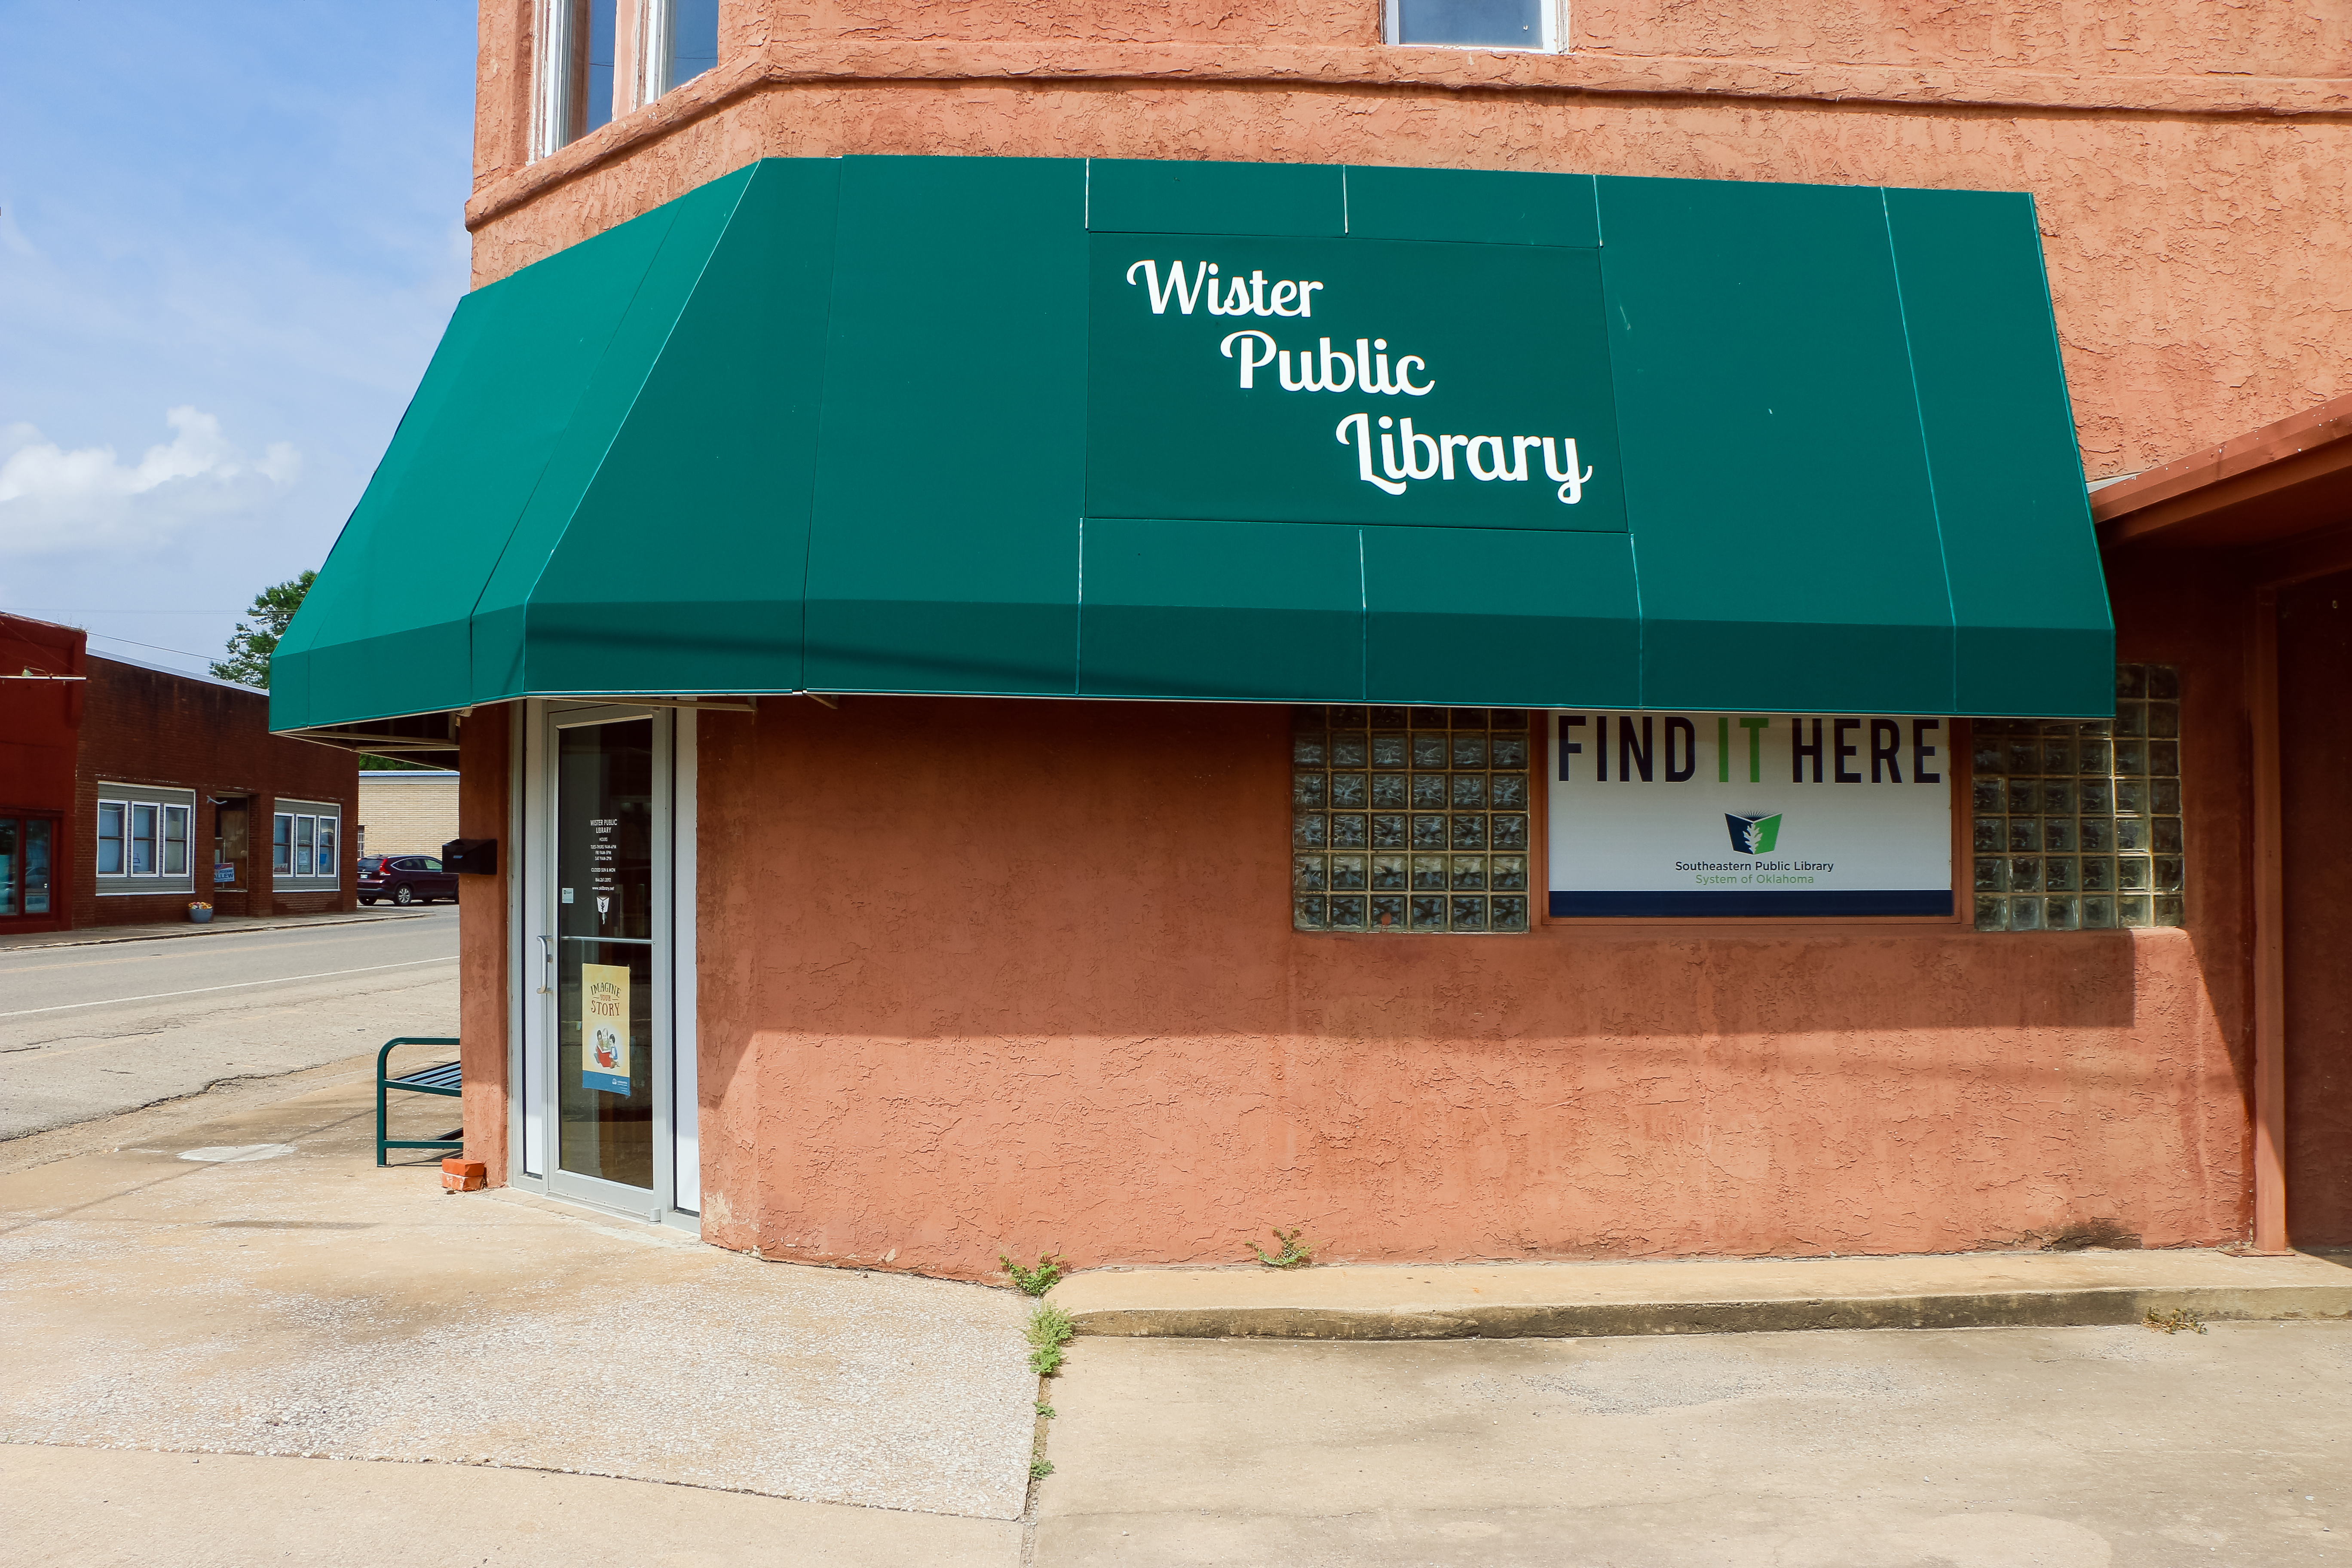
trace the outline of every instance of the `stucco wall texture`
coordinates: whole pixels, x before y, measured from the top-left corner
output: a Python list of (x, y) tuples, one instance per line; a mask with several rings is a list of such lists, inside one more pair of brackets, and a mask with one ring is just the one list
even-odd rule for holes
[(2225, 1241), (2243, 1230), (2242, 1105), (2216, 988), (2238, 1012), (2233, 983), (2207, 970), (2233, 929), (2005, 937), (1919, 924), (1772, 929), (1554, 926), (1521, 938), (1299, 935), (1288, 927), (1286, 714), (1280, 708), (846, 699), (838, 713), (779, 698), (753, 720), (706, 719), (702, 754), (702, 1065), (707, 1235), (767, 1255), (981, 1276), (1002, 1249), (1060, 1248), (1083, 1264), (1237, 1261), (1271, 1225), (1302, 1226), (1334, 1256), (1375, 1259), (1941, 1251), (2044, 1244), (2072, 1233), (2162, 1245)]
[[(1287, 712), (1275, 706), (846, 699), (836, 712), (785, 697), (700, 721), (700, 1070), (705, 1237), (770, 1257), (984, 1277), (1001, 1250), (1062, 1249), (1080, 1264), (1235, 1262), (1271, 1226), (1304, 1226), (1330, 1257), (1377, 1260), (1906, 1252), (2074, 1244), (2213, 1245), (2243, 1239), (2249, 1222), (2244, 669), (2236, 596), (2161, 568), (2118, 581), (2119, 658), (2181, 668), (2189, 883), (2184, 930), (1996, 935), (1916, 922), (1553, 924), (1522, 938), (1301, 935), (1287, 925)], [(2312, 1198), (2352, 1190), (2341, 1151), (2307, 1150), (2289, 1175)]]
[(491, 280), (761, 156), (896, 153), (1210, 158), (1359, 163), (2028, 191), (2035, 195), (2087, 468), (2094, 479), (2139, 471), (2221, 436), (2270, 422), (2352, 387), (2352, 12), (2331, 5), (2229, 5), (2189, 0), (2123, 7), (2065, 0), (1988, 8), (1831, 0), (1781, 6), (1734, 0), (1660, 8), (1609, 0), (1572, 8), (1570, 53), (1550, 56), (1381, 47), (1378, 0), (1244, 8), (1216, 4), (812, 5), (744, 0), (723, 8), (720, 68), (535, 164), (528, 164), (530, 10), (517, 0), (485, 0), (474, 226), (477, 281)]
[[(1918, 922), (1555, 924), (1519, 938), (1301, 935), (1287, 925), (1287, 713), (1278, 706), (845, 698), (837, 712), (793, 697), (700, 719), (698, 999), (705, 1237), (769, 1257), (984, 1278), (1002, 1250), (1060, 1249), (1082, 1264), (1234, 1262), (1269, 1226), (1304, 1226), (1329, 1257), (1380, 1260), (1903, 1252), (2066, 1244), (2218, 1245), (2248, 1231), (2246, 667), (2229, 574), (2137, 563), (2116, 580), (2121, 658), (2179, 665), (2183, 681), (2188, 925), (2179, 931), (2000, 934)], [(506, 1171), (508, 938), (502, 881), (468, 877), (462, 893), (468, 1153)], [(503, 837), (510, 784), (508, 712), (485, 707), (464, 722), (463, 832)], [(2352, 1206), (2352, 1162), (2324, 1141), (2299, 1143), (2288, 1178), (2313, 1223)]]

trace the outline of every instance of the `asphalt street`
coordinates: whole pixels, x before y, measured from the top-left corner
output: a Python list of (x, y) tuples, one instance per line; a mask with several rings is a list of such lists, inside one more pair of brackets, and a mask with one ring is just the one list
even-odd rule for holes
[(18, 1137), (197, 1093), (226, 1079), (276, 1076), (351, 1058), (397, 1034), (452, 1035), (456, 1024), (457, 911), (450, 906), (419, 910), (415, 918), (0, 952), (0, 1140)]

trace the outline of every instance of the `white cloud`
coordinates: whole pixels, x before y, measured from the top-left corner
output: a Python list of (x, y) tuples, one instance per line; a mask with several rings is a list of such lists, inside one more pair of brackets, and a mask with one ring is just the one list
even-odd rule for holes
[(217, 418), (184, 405), (167, 411), (173, 439), (150, 447), (135, 464), (124, 465), (111, 446), (65, 450), (27, 423), (0, 426), (0, 556), (66, 554), (166, 542), (194, 523), (257, 511), (287, 493), (300, 477), (300, 455), (289, 442), (271, 443), (257, 459), (223, 437)]

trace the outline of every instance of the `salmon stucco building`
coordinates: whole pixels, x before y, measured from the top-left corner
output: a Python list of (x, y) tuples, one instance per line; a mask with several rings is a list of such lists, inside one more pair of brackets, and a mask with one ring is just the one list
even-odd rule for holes
[[(1234, 1262), (1267, 1226), (1307, 1225), (1332, 1257), (1370, 1261), (2352, 1243), (2352, 1077), (2343, 945), (2352, 482), (2348, 25), (2326, 6), (1780, 7), (1338, 0), (1279, 6), (621, 6), (484, 0), (470, 292), (276, 661), (275, 729), (460, 770), (466, 1145), (498, 1181), (676, 1224), (761, 1256), (974, 1277), (1042, 1247), (1086, 1265)], [(440, 564), (428, 589), (386, 602), (366, 585), (423, 548)]]

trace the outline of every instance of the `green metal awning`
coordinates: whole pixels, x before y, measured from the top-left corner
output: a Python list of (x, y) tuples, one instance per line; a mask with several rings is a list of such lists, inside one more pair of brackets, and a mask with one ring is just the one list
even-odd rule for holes
[(274, 659), (273, 728), (318, 729), (534, 694), (887, 692), (2074, 716), (2111, 710), (2112, 632), (2029, 197), (2021, 195), (1304, 165), (864, 157), (760, 162), (477, 291), (463, 300), (389, 449)]

